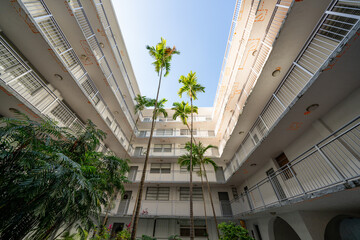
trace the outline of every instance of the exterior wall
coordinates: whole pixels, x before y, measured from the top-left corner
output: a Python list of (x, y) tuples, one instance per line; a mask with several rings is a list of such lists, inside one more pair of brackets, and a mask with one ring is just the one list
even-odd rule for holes
[[(290, 161), (306, 151), (330, 134), (356, 117), (360, 115), (360, 108), (353, 106), (358, 106), (360, 101), (360, 89), (356, 89), (351, 95), (335, 106), (321, 118), (313, 122), (311, 126), (298, 138), (283, 150), (285, 154)], [(291, 165), (291, 169), (296, 173), (296, 176), (300, 181), (305, 191), (312, 189), (318, 185), (326, 185), (328, 180), (330, 182), (334, 175), (333, 171), (325, 160), (316, 156), (313, 156), (305, 161), (309, 162), (305, 164)], [(323, 151), (346, 177), (349, 170), (346, 170), (343, 162), (340, 162), (341, 159), (347, 159), (352, 155), (350, 147), (340, 139), (333, 142), (331, 146)], [(261, 196), (266, 204), (274, 203), (277, 199), (273, 185), (269, 181), (259, 187), (262, 196), (255, 190), (250, 192), (249, 196), (255, 206), (263, 206)], [(239, 192), (243, 192), (244, 186), (252, 187), (267, 177), (266, 173), (270, 168), (279, 169), (272, 159), (268, 159), (262, 168), (255, 174), (250, 177), (239, 186)], [(286, 196), (293, 196), (300, 193), (301, 190), (297, 182), (296, 178), (292, 177), (286, 178), (286, 173), (282, 173), (276, 177)], [(240, 211), (244, 212), (249, 210), (249, 205), (246, 197), (242, 196), (240, 200), (240, 206), (237, 206), (236, 211)], [(358, 166), (355, 158), (355, 162), (348, 164), (354, 164), (353, 167)]]

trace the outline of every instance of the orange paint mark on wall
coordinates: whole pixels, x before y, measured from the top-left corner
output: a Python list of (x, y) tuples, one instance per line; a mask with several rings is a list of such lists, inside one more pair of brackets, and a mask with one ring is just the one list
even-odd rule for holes
[(287, 129), (287, 130), (294, 131), (299, 129), (303, 123), (301, 122), (292, 122), (288, 128)]
[(245, 1), (242, 1), (241, 4), (241, 9), (240, 9), (237, 21), (241, 21), (241, 20), (243, 16), (244, 9), (245, 5)]
[(31, 21), (26, 13), (25, 13), (17, 2), (17, 0), (10, 0), (10, 2), (12, 6), (20, 17), (21, 17), (28, 26), (32, 32), (36, 34), (39, 33), (35, 26)]
[(249, 39), (247, 45), (248, 50), (247, 51), (245, 55), (245, 57), (242, 61), (238, 69), (239, 70), (243, 70), (246, 63), (247, 59), (252, 53), (252, 52), (256, 50), (260, 42), (260, 38), (256, 38), (258, 39)]
[(64, 72), (68, 72), (67, 71), (66, 69), (60, 61), (55, 54), (52, 49), (48, 49), (48, 50), (50, 54), (58, 64)]
[(95, 63), (96, 61), (96, 60), (86, 40), (80, 40), (80, 43), (87, 57), (87, 58), (82, 61), (84, 65), (92, 65), (94, 61)]
[(264, 2), (263, 0), (261, 7), (258, 9), (257, 14), (255, 18), (255, 21), (253, 22), (260, 22), (264, 21), (266, 16), (268, 12), (268, 9), (265, 9), (263, 8)]
[(74, 16), (71, 9), (70, 8), (70, 7), (67, 0), (64, 1), (65, 7), (66, 7), (68, 12), (70, 16)]
[(346, 43), (345, 47), (343, 49), (333, 60), (323, 71), (327, 71), (333, 69), (333, 68), (340, 59), (349, 49), (356, 40), (357, 42), (357, 38), (358, 40), (360, 36), (360, 32), (356, 32), (354, 37), (349, 41), (351, 42)]
[(40, 117), (36, 114), (26, 106), (23, 104), (18, 104), (19, 108), (20, 108), (35, 118), (39, 118)]
[(4, 88), (5, 87), (0, 86), (0, 90), (1, 90), (6, 94), (9, 96), (14, 96), (9, 92)]

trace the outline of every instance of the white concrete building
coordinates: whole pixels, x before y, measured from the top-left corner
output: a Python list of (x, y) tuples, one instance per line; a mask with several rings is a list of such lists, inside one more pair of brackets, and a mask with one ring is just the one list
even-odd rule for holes
[[(218, 221), (244, 221), (251, 235), (257, 240), (281, 240), (360, 239), (360, 182), (360, 5), (360, 0), (242, 0), (238, 0), (235, 8), (217, 91), (213, 107), (200, 109), (194, 123), (195, 138), (203, 143), (216, 145), (219, 149), (207, 152), (220, 166), (216, 171), (206, 166)], [(112, 150), (117, 156), (131, 159), (129, 177), (132, 182), (126, 185), (126, 192), (115, 200), (109, 215), (109, 224), (113, 224), (115, 232), (130, 222), (137, 193), (150, 129), (151, 110), (147, 109), (139, 116), (134, 114), (134, 97), (140, 93), (113, 8), (110, 0), (8, 0), (0, 2), (0, 115), (11, 116), (10, 108), (16, 108), (35, 119), (50, 118), (76, 131), (82, 128), (86, 120), (90, 119), (109, 135), (98, 151)], [(162, 240), (175, 233), (187, 240), (189, 232), (189, 173), (177, 164), (177, 158), (184, 153), (184, 145), (189, 139), (189, 133), (179, 120), (172, 120), (172, 110), (168, 118), (158, 119), (151, 149), (139, 222), (138, 236), (145, 234)], [(196, 239), (202, 239), (206, 230), (200, 177), (194, 175), (194, 207)], [(209, 226), (209, 239), (218, 239), (206, 189), (205, 200)], [(140, 120), (136, 130), (135, 123), (138, 116)], [(129, 143), (132, 133), (137, 136)]]

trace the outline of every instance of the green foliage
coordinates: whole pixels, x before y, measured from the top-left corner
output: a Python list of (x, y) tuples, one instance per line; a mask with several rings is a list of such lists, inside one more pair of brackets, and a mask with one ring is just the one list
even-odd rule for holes
[(135, 100), (137, 104), (135, 106), (135, 112), (136, 114), (144, 110), (146, 106), (147, 107), (151, 107), (152, 101), (151, 103), (152, 99), (148, 98), (147, 98), (144, 96), (142, 96), (138, 94), (134, 99)]
[(148, 106), (150, 107), (154, 107), (153, 117), (156, 119), (157, 118), (161, 115), (163, 115), (163, 117), (167, 117), (168, 115), (167, 111), (165, 109), (165, 103), (168, 101), (164, 98), (160, 100), (157, 103), (156, 108), (156, 112), (155, 109), (155, 104), (156, 100), (154, 99), (149, 99), (149, 103)]
[(155, 47), (153, 46), (150, 47), (149, 45), (145, 47), (148, 49), (150, 56), (154, 58), (155, 61), (152, 63), (155, 67), (155, 71), (159, 74), (162, 69), (165, 69), (165, 75), (164, 73), (165, 78), (169, 73), (170, 69), (170, 63), (173, 55), (176, 54), (180, 54), (180, 52), (176, 50), (175, 45), (173, 48), (166, 46), (166, 40), (162, 38), (161, 37), (161, 42), (156, 45)]
[(127, 229), (124, 229), (120, 232), (117, 234), (116, 240), (129, 240), (131, 238), (131, 234), (130, 230), (126, 228)]
[(142, 235), (141, 240), (157, 240), (157, 239), (146, 235)]
[[(209, 164), (213, 166), (215, 170), (216, 170), (218, 166), (217, 165), (214, 160), (206, 156), (205, 155), (205, 154), (207, 150), (212, 148), (216, 148), (216, 146), (210, 145), (204, 146), (200, 141), (196, 144), (193, 143), (192, 152), (193, 153), (192, 162), (193, 168), (196, 166), (200, 166), (204, 164), (206, 165)], [(178, 164), (181, 166), (186, 166), (189, 172), (190, 168), (190, 158), (191, 144), (192, 143), (188, 142), (185, 145), (185, 149), (189, 152), (183, 155), (178, 158)]]
[(255, 240), (251, 237), (250, 237), (248, 232), (246, 229), (239, 225), (235, 225), (235, 223), (231, 222), (225, 223), (227, 222), (224, 222), (218, 225), (218, 226), (221, 232), (221, 235), (220, 240)]
[[(177, 102), (173, 103), (173, 108), (170, 108), (175, 111), (173, 115), (173, 119), (176, 120), (177, 117), (181, 117), (180, 118), (183, 124), (187, 126), (189, 128), (187, 120), (189, 116), (190, 113), (191, 115), (191, 106), (190, 106), (187, 101), (186, 104), (183, 100), (181, 103)], [(197, 106), (193, 106), (193, 113), (198, 113), (198, 108)]]
[(99, 221), (101, 206), (106, 205), (114, 191), (123, 191), (123, 183), (127, 181), (125, 174), (129, 169), (127, 160), (123, 160), (111, 155), (106, 155), (96, 151), (101, 141), (106, 137), (105, 133), (98, 129), (91, 121), (87, 121), (86, 130), (75, 135), (68, 129), (59, 127), (52, 121), (32, 121), (25, 115), (15, 110), (17, 118), (0, 118), (0, 239), (23, 239), (27, 234), (29, 239), (47, 239), (60, 229), (77, 228), (81, 238), (85, 238), (88, 231), (94, 227), (94, 220)]
[(193, 98), (195, 101), (197, 98), (197, 93), (200, 92), (205, 92), (205, 87), (204, 87), (197, 83), (197, 79), (196, 72), (189, 71), (191, 72), (186, 76), (182, 75), (181, 77), (180, 75), (179, 83), (181, 83), (184, 85), (179, 89), (178, 94), (181, 98), (182, 96), (182, 94), (185, 93), (189, 96), (187, 97)]
[(170, 240), (183, 240), (177, 235), (172, 235), (167, 239)]

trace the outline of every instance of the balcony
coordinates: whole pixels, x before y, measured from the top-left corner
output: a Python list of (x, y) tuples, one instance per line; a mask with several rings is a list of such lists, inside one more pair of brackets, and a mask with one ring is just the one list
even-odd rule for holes
[[(196, 115), (194, 116), (193, 117), (193, 121), (196, 122), (212, 121), (212, 116), (210, 115)], [(175, 121), (172, 117), (168, 117), (166, 118), (158, 118), (154, 121), (159, 122), (181, 122), (180, 118), (176, 118)], [(142, 118), (140, 120), (143, 122), (152, 122), (152, 116), (142, 116)], [(188, 121), (190, 122), (190, 118)]]
[[(337, 1), (324, 12), (322, 17), (298, 56), (295, 60), (282, 81), (249, 131), (225, 171), (225, 176), (227, 180), (236, 171), (237, 171), (246, 160), (255, 150), (290, 109), (305, 92), (317, 78), (321, 73), (323, 69), (327, 67), (330, 61), (340, 52), (342, 48), (355, 33), (360, 24), (360, 8), (351, 5), (351, 3), (344, 1)], [(219, 147), (221, 152), (227, 141), (223, 139)]]
[[(180, 201), (182, 200), (171, 200), (167, 201), (151, 200), (142, 200), (140, 214), (140, 218), (151, 218), (156, 217), (172, 218), (176, 217), (181, 218), (189, 218), (189, 200)], [(115, 217), (132, 216), (133, 213), (134, 201), (131, 202), (121, 203), (111, 211), (109, 215)], [(216, 216), (222, 218), (232, 218), (230, 202), (227, 205), (222, 201), (218, 201), (214, 200), (214, 205)], [(198, 201), (193, 201), (193, 205), (194, 217), (204, 217), (204, 205), (202, 200)], [(206, 210), (208, 218), (213, 216), (211, 207), (210, 202), (206, 200)], [(230, 207), (230, 208), (225, 209), (225, 207)]]
[[(162, 138), (171, 137), (181, 137), (190, 138), (190, 131), (187, 129), (159, 129), (154, 131), (153, 136), (154, 137), (164, 137)], [(212, 130), (196, 130), (196, 128), (193, 132), (193, 136), (197, 138), (206, 137), (215, 137), (215, 132)], [(150, 130), (143, 130), (145, 131), (139, 130), (141, 131), (136, 131), (136, 137), (142, 138), (146, 138), (150, 136)]]
[[(154, 147), (150, 149), (149, 157), (178, 157), (182, 155), (187, 153), (187, 151), (183, 148), (162, 147)], [(134, 147), (136, 148), (129, 150), (131, 151), (130, 155), (133, 157), (145, 157), (147, 149), (142, 147)], [(205, 156), (214, 157), (218, 157), (218, 150), (216, 149), (209, 149), (205, 154)], [(166, 145), (172, 145), (170, 144), (163, 144)]]
[(253, 186), (247, 191), (242, 193), (239, 198), (231, 203), (235, 215), (244, 215), (265, 210), (272, 207), (279, 207), (334, 192), (353, 187), (357, 185), (360, 178), (360, 117), (358, 117), (317, 144), (281, 168), (270, 174), (264, 179)]
[[(170, 170), (165, 172), (150, 170), (146, 170), (145, 182), (150, 183), (189, 183), (190, 179), (189, 173), (186, 169), (182, 170), (172, 170), (168, 169)], [(221, 184), (225, 182), (223, 174), (221, 172), (215, 172), (214, 170), (206, 171), (209, 183), (216, 183)], [(128, 179), (134, 183), (140, 182), (142, 174), (142, 170), (139, 170), (135, 172), (129, 172)], [(196, 171), (200, 169), (194, 169), (193, 176), (193, 182), (201, 183), (201, 177)], [(202, 178), (205, 184), (205, 177)]]

